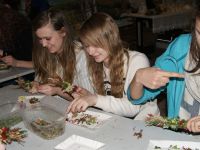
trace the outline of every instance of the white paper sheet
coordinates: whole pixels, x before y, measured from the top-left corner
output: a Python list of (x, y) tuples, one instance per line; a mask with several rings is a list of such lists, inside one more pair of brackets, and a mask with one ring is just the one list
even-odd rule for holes
[[(192, 150), (200, 150), (200, 142), (196, 142), (182, 141), (178, 141), (162, 140), (150, 140), (149, 143), (147, 150), (175, 150), (173, 149), (169, 149), (170, 146), (177, 146), (177, 147), (181, 149), (179, 150), (184, 150), (184, 148), (190, 148)], [(160, 149), (155, 149), (155, 147), (160, 147)]]
[[(67, 122), (77, 125), (92, 129), (98, 128), (105, 123), (105, 121), (111, 118), (112, 117), (106, 114), (101, 113), (87, 110), (88, 111), (78, 113), (75, 115), (71, 113), (68, 114), (67, 118)], [(87, 114), (89, 116), (88, 118), (92, 118), (90, 119), (84, 119), (88, 117), (87, 116)], [(90, 121), (87, 121), (88, 120)]]
[(76, 135), (72, 135), (72, 136), (68, 138), (63, 142), (59, 144), (54, 148), (57, 150), (96, 150), (104, 146), (105, 145), (104, 143), (93, 140), (83, 137)]

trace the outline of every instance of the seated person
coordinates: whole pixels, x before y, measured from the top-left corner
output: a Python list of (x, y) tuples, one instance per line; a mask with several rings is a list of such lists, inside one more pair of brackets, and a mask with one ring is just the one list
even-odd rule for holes
[(198, 8), (194, 17), (193, 21), (193, 29), (191, 34), (184, 34), (175, 39), (168, 47), (166, 51), (159, 57), (157, 59), (154, 67), (139, 69), (131, 83), (129, 88), (127, 92), (130, 101), (134, 104), (142, 104), (150, 99), (154, 99), (161, 91), (167, 90), (168, 118), (174, 118), (179, 117), (188, 120), (187, 127), (189, 131), (196, 132), (200, 132), (200, 94), (199, 90), (200, 84), (200, 75), (199, 77), (200, 69), (200, 20), (200, 9)]
[(11, 66), (18, 67), (22, 67), (33, 68), (32, 61), (32, 30), (30, 21), (24, 16), (16, 11), (1, 4), (0, 9), (0, 17), (1, 15), (0, 24), (0, 56), (1, 56), (0, 60)]
[(80, 30), (80, 39), (84, 46), (87, 56), (88, 67), (91, 84), (93, 88), (94, 93), (92, 93), (83, 88), (78, 88), (73, 95), (75, 98), (69, 106), (68, 111), (75, 112), (85, 111), (89, 106), (94, 106), (102, 109), (105, 111), (111, 112), (122, 116), (131, 117), (137, 120), (144, 120), (149, 113), (154, 114), (159, 114), (159, 112), (156, 101), (144, 104), (138, 105), (133, 105), (129, 102), (125, 91), (126, 91), (131, 81), (134, 76), (136, 71), (141, 68), (148, 67), (149, 63), (147, 58), (144, 54), (134, 51), (129, 50), (124, 48), (120, 36), (118, 27), (112, 17), (104, 13), (96, 13), (87, 20), (83, 25)]

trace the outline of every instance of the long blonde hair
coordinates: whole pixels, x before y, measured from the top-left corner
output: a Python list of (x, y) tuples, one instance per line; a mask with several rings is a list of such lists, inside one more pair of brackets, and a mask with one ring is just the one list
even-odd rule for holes
[[(87, 20), (86, 21), (83, 25), (80, 30), (80, 39), (85, 46), (92, 46), (99, 47), (103, 49), (108, 51), (109, 55), (109, 67), (110, 71), (111, 89), (111, 95), (117, 97), (121, 97), (123, 96), (124, 86), (124, 77), (125, 73), (124, 68), (124, 55), (125, 53), (128, 58), (128, 54), (126, 50), (124, 50), (120, 36), (118, 27), (113, 18), (108, 15), (104, 13), (96, 13)], [(98, 94), (105, 95), (104, 85), (104, 81), (103, 62), (101, 63), (95, 62), (94, 58), (90, 56), (87, 53), (89, 71), (94, 85)]]
[[(34, 20), (33, 25), (34, 38), (33, 57), (34, 66), (36, 73), (36, 75), (38, 75), (42, 82), (47, 82), (48, 77), (55, 77), (57, 76), (56, 72), (58, 65), (59, 64), (63, 69), (63, 79), (68, 82), (72, 83), (74, 75), (75, 69), (76, 59), (72, 34), (70, 32), (71, 29), (69, 27), (64, 14), (65, 13), (60, 10), (56, 9), (50, 9), (48, 10), (43, 12)], [(64, 38), (62, 48), (63, 46), (63, 51), (59, 54), (52, 54), (48, 52), (47, 48), (42, 47), (42, 46), (39, 42), (38, 38), (36, 37), (35, 32), (40, 28), (50, 23), (53, 26), (54, 30), (59, 31), (63, 28), (65, 29), (66, 35)]]

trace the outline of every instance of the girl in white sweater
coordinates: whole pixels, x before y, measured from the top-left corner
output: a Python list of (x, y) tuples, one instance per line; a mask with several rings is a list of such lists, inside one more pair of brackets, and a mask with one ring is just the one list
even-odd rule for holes
[(159, 114), (159, 111), (156, 102), (149, 102), (143, 105), (132, 105), (128, 100), (126, 94), (127, 88), (134, 76), (136, 71), (140, 68), (144, 68), (150, 66), (147, 58), (144, 54), (134, 51), (129, 51), (123, 48), (122, 42), (119, 34), (119, 30), (117, 25), (113, 19), (108, 15), (104, 13), (96, 13), (85, 22), (82, 27), (80, 31), (80, 39), (84, 46), (87, 53), (88, 68), (90, 76), (91, 84), (94, 91), (90, 92), (82, 88), (78, 88), (78, 90), (73, 95), (75, 99), (68, 108), (68, 112), (77, 112), (84, 111), (90, 106), (94, 106), (102, 109), (105, 111), (111, 112), (122, 116), (131, 117), (135, 117), (135, 119), (142, 120), (149, 114)]

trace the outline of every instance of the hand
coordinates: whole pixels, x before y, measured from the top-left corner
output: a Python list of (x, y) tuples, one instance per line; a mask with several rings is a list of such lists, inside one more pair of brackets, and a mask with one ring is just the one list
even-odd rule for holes
[(84, 91), (82, 88), (82, 91), (84, 95), (79, 94), (79, 95), (77, 94), (75, 99), (71, 102), (69, 106), (68, 105), (67, 113), (72, 112), (72, 113), (84, 111), (90, 106), (94, 106), (96, 104), (97, 100), (97, 95), (95, 95), (84, 89)]
[(81, 97), (82, 95), (82, 97), (88, 95), (92, 94), (87, 90), (83, 88), (77, 86), (76, 91), (71, 94), (74, 98), (75, 99), (77, 99)]
[(39, 82), (33, 81), (32, 82), (32, 88), (28, 91), (33, 94), (34, 94), (38, 92), (39, 84)]
[(17, 65), (17, 60), (13, 57), (10, 55), (8, 56), (2, 57), (1, 60), (5, 63), (10, 66), (16, 67)]
[(140, 69), (137, 71), (135, 79), (137, 83), (140, 83), (146, 87), (150, 88), (151, 89), (157, 89), (164, 86), (169, 82), (170, 78), (174, 77), (177, 78), (184, 78), (184, 75), (182, 74), (177, 73), (173, 72), (170, 72), (164, 71), (158, 68), (152, 67), (148, 67), (150, 68), (144, 68)]
[(57, 94), (59, 89), (62, 90), (58, 87), (54, 87), (48, 84), (42, 84), (44, 85), (39, 85), (38, 88), (38, 92), (42, 93), (46, 95), (56, 95)]
[(200, 115), (195, 117), (194, 117), (189, 120), (187, 124), (187, 129), (191, 132), (200, 132)]

